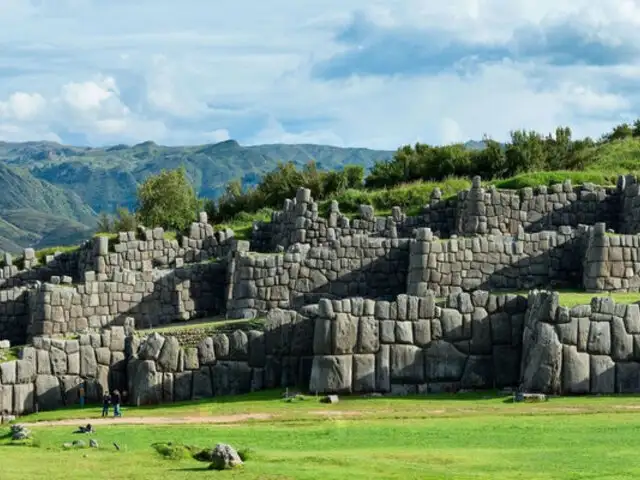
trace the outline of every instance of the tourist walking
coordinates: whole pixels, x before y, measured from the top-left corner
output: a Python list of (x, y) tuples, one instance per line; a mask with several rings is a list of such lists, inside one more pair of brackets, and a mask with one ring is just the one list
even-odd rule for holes
[(105, 417), (109, 415), (110, 398), (108, 394), (104, 394), (103, 398), (103, 402), (102, 417)]
[(120, 417), (121, 415), (120, 407), (121, 401), (121, 396), (119, 391), (118, 390), (114, 390), (111, 399), (111, 403), (113, 404), (114, 408), (114, 417)]
[(83, 408), (85, 405), (85, 392), (84, 383), (81, 383), (79, 389), (79, 400), (80, 408)]

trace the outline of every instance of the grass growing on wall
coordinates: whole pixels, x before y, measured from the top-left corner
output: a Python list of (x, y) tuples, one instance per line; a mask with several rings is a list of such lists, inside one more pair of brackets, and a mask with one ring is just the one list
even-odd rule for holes
[(233, 319), (227, 320), (222, 316), (209, 319), (198, 320), (182, 324), (178, 322), (163, 326), (159, 326), (147, 329), (136, 330), (137, 335), (147, 335), (152, 333), (167, 334), (184, 332), (188, 332), (192, 330), (205, 330), (213, 332), (217, 330), (234, 330), (235, 328), (250, 329), (263, 329), (265, 318), (258, 318), (249, 320), (245, 319)]
[[(590, 304), (593, 298), (598, 297), (596, 298), (611, 297), (616, 303), (627, 304), (636, 303), (640, 302), (640, 292), (631, 293), (625, 292), (600, 293), (586, 292), (578, 290), (556, 290), (559, 294), (559, 302), (561, 306), (573, 307), (577, 305), (586, 305)], [(492, 293), (497, 295), (507, 293), (521, 295), (527, 297), (530, 291), (523, 290), (521, 291), (493, 291)]]

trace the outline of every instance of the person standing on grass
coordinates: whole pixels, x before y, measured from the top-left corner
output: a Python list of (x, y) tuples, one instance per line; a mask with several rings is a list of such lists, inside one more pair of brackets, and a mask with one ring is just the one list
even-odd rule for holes
[(79, 398), (80, 408), (83, 408), (85, 404), (85, 392), (84, 383), (81, 383), (79, 387)]
[(102, 417), (107, 417), (109, 413), (110, 398), (108, 394), (109, 393), (105, 393), (103, 397), (103, 402)]
[(118, 390), (114, 390), (111, 399), (111, 401), (114, 406), (114, 417), (120, 417), (121, 415), (120, 408), (121, 400), (121, 396), (119, 391)]

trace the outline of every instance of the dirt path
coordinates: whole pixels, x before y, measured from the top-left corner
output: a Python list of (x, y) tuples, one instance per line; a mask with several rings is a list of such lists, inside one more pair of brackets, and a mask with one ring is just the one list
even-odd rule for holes
[[(262, 413), (255, 413), (253, 414), (244, 414), (209, 416), (177, 416), (173, 417), (159, 416), (124, 416), (119, 418), (109, 417), (104, 418), (100, 417), (96, 418), (81, 418), (58, 420), (21, 423), (23, 425), (32, 427), (51, 426), (77, 426), (89, 424), (96, 425), (169, 425), (192, 424), (240, 424), (252, 420), (270, 420), (278, 417), (278, 415)], [(309, 411), (308, 414), (333, 417), (348, 416), (358, 416), (361, 412), (353, 411), (334, 411)]]
[(36, 427), (45, 426), (77, 426), (89, 424), (96, 425), (165, 425), (188, 424), (229, 424), (240, 423), (252, 420), (268, 420), (274, 418), (273, 414), (241, 414), (221, 416), (199, 416), (171, 417), (137, 416), (114, 418), (115, 417), (100, 418), (82, 418), (35, 422), (27, 423), (20, 423), (26, 426)]

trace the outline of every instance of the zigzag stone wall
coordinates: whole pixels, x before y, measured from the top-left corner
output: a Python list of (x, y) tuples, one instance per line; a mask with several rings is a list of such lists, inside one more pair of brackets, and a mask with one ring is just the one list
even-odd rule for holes
[(461, 291), (472, 291), (479, 288), (488, 289), (520, 290), (551, 285), (558, 287), (574, 287), (582, 281), (585, 229), (575, 230), (568, 227), (561, 227), (556, 231), (549, 231), (527, 234), (521, 228), (517, 237), (493, 235), (454, 238), (443, 240), (435, 238), (429, 229), (418, 229), (410, 245), (409, 271), (407, 293), (414, 295), (423, 295), (425, 291), (432, 290), (441, 296)]
[(322, 297), (339, 298), (360, 295), (369, 297), (392, 296), (405, 291), (408, 260), (408, 239), (391, 239), (358, 235), (337, 238), (328, 247), (315, 247), (303, 246), (283, 254), (258, 254), (251, 252), (240, 252), (234, 261), (227, 306), (227, 316), (231, 318), (250, 318), (263, 314), (273, 308), (298, 308), (305, 304), (316, 303)]
[[(254, 224), (252, 239), (252, 251), (270, 252), (299, 243), (315, 246), (326, 244), (339, 237), (357, 234), (367, 234), (392, 238), (413, 236), (412, 231), (416, 228), (429, 228), (440, 237), (447, 237), (451, 235), (491, 234), (514, 235), (520, 231), (531, 232), (604, 223), (617, 231), (631, 228), (633, 232), (640, 232), (640, 222), (634, 222), (633, 198), (638, 195), (632, 179), (622, 181), (614, 188), (586, 184), (575, 187), (568, 180), (561, 184), (532, 188), (528, 187), (518, 191), (482, 187), (479, 177), (475, 177), (469, 190), (460, 192), (456, 197), (443, 199), (440, 191), (435, 189), (420, 215), (408, 217), (396, 207), (391, 217), (376, 217), (372, 206), (361, 206), (357, 218), (351, 221), (340, 213), (339, 206), (335, 201), (331, 204), (327, 218), (320, 217), (318, 204), (314, 201), (308, 189), (300, 189), (295, 199), (287, 200), (282, 211), (274, 212), (271, 222)], [(631, 226), (621, 225), (629, 221)]]
[(77, 332), (97, 331), (114, 323), (121, 323), (127, 317), (132, 317), (137, 327), (144, 328), (165, 324), (174, 321), (184, 321), (208, 315), (224, 313), (224, 297), (226, 281), (226, 262), (210, 262), (189, 265), (184, 267), (168, 270), (113, 272), (110, 279), (105, 281), (97, 280), (94, 272), (86, 272), (85, 283), (76, 286), (45, 283), (37, 286), (29, 292), (29, 333), (34, 336), (62, 334)]

